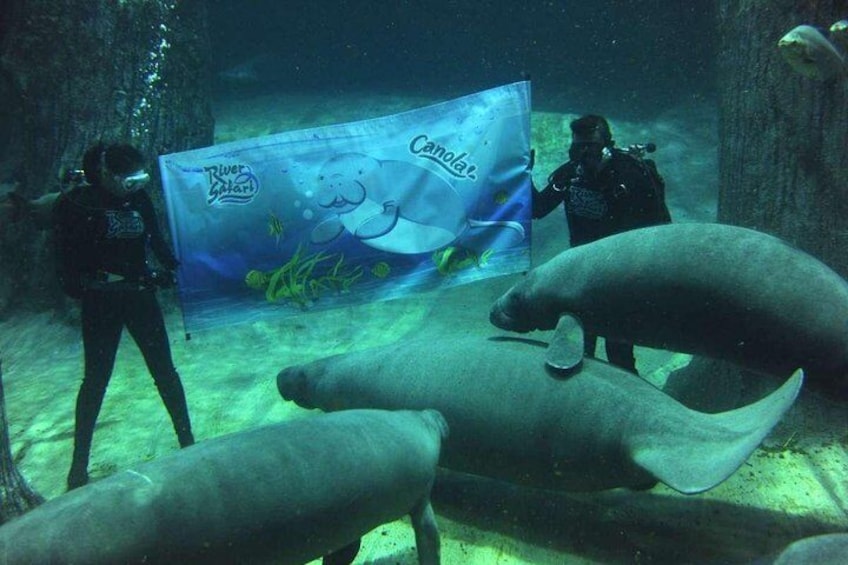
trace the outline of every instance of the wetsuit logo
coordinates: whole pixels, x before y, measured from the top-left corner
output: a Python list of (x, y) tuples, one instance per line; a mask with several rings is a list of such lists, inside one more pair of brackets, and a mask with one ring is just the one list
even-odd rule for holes
[(207, 204), (247, 204), (254, 199), (259, 190), (259, 180), (248, 165), (239, 164), (235, 165), (220, 164), (204, 167), (204, 172), (207, 176), (209, 187), (207, 199)]
[(608, 206), (602, 192), (579, 185), (573, 184), (569, 187), (567, 197), (568, 199), (567, 208), (572, 215), (583, 217), (594, 220), (600, 219), (606, 216), (608, 212)]
[(468, 152), (455, 152), (442, 145), (437, 144), (431, 140), (426, 135), (422, 134), (415, 137), (409, 142), (409, 151), (414, 155), (434, 162), (452, 176), (461, 179), (477, 180), (476, 172), (477, 166), (468, 161)]
[(144, 232), (144, 222), (140, 213), (134, 210), (107, 210), (105, 215), (107, 222), (106, 238), (111, 239), (128, 239), (140, 237)]

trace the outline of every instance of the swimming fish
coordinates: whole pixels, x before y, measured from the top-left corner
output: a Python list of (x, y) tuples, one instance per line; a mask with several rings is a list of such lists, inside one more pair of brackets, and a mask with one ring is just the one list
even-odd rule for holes
[(269, 235), (274, 236), (277, 246), (280, 242), (284, 234), (284, 227), (282, 221), (271, 211), (269, 211), (268, 231)]
[(778, 48), (786, 61), (795, 71), (804, 76), (817, 80), (823, 81), (834, 78), (845, 78), (848, 74), (845, 58), (820, 31), (810, 25), (799, 25), (791, 30), (778, 41)]
[(829, 38), (832, 43), (843, 50), (843, 55), (848, 57), (848, 19), (843, 19), (832, 24), (829, 29), (830, 34)]
[(250, 270), (245, 277), (245, 282), (248, 287), (252, 289), (263, 290), (267, 288), (270, 278), (269, 274), (256, 270)]
[(371, 272), (373, 276), (379, 278), (383, 278), (387, 277), (390, 273), (391, 269), (389, 264), (383, 261), (381, 261), (372, 266)]

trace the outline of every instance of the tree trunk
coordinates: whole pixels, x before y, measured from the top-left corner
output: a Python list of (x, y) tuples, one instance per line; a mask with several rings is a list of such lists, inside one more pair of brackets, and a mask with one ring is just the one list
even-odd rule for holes
[(12, 453), (5, 407), (5, 402), (2, 379), (2, 366), (0, 361), (0, 525), (13, 518), (22, 514), (44, 502), (44, 498), (32, 489), (17, 469)]
[(843, 276), (848, 277), (848, 115), (848, 79), (823, 83), (797, 74), (783, 59), (776, 44), (786, 32), (800, 24), (809, 24), (826, 30), (834, 22), (848, 16), (847, 0), (719, 0), (720, 51), (718, 58), (720, 109), (720, 189), (718, 211), (719, 221), (749, 227), (779, 236), (824, 261)]
[[(61, 168), (79, 168), (84, 150), (98, 140), (128, 142), (143, 150), (155, 170), (157, 155), (212, 144), (213, 124), (207, 93), (209, 51), (206, 24), (206, 8), (204, 0), (90, 0), (9, 0), (0, 27), (2, 50), (0, 101), (15, 111), (0, 114), (0, 126), (13, 134), (0, 137), (0, 171), (17, 184), (17, 191), (29, 199), (58, 189), (57, 175)], [(56, 290), (49, 248), (49, 236), (24, 222), (13, 225), (0, 225), (0, 262), (4, 267), (0, 277), (1, 310), (12, 301), (33, 300)], [(150, 189), (156, 203), (159, 192), (156, 183)]]

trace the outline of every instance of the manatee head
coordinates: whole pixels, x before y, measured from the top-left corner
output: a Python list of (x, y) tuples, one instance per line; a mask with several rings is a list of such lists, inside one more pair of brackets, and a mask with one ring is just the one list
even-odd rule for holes
[(778, 48), (786, 61), (796, 72), (810, 78), (818, 80), (825, 80), (845, 74), (846, 70), (844, 58), (827, 38), (814, 27), (807, 25), (799, 25), (791, 30), (778, 41)]
[(530, 311), (531, 303), (526, 298), (526, 283), (520, 283), (509, 290), (494, 303), (490, 311), (490, 322), (495, 326), (505, 330), (525, 333), (535, 329), (539, 326), (534, 321)]
[(344, 213), (353, 210), (366, 199), (369, 182), (376, 182), (376, 177), (372, 174), (380, 168), (380, 162), (368, 156), (356, 153), (344, 153), (336, 155), (325, 162), (320, 171), (318, 178), (317, 202), (322, 207), (330, 209), (338, 213)]
[(348, 406), (350, 400), (339, 396), (335, 385), (340, 374), (344, 376), (346, 370), (352, 370), (345, 366), (345, 356), (340, 354), (321, 359), (304, 364), (291, 366), (280, 371), (277, 376), (277, 387), (280, 394), (285, 400), (292, 401), (302, 408), (311, 409), (320, 407), (326, 411), (342, 410)]
[(311, 398), (310, 389), (310, 384), (307, 371), (306, 366), (300, 365), (286, 368), (279, 372), (277, 376), (277, 387), (280, 394), (285, 400), (294, 402), (298, 405), (304, 408), (314, 408), (315, 406)]

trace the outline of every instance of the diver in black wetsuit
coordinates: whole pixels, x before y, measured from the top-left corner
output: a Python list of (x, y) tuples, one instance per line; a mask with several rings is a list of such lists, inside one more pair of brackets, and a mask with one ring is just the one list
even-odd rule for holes
[[(174, 426), (181, 448), (194, 443), (183, 386), (173, 363), (162, 312), (155, 296), (155, 288), (174, 285), (174, 271), (178, 263), (162, 236), (150, 197), (142, 188), (149, 181), (142, 154), (133, 146), (98, 144), (88, 150), (84, 157), (85, 176), (90, 185), (78, 187), (61, 195), (54, 209), (59, 281), (66, 294), (81, 301), (82, 329), (85, 369), (76, 404), (73, 460), (68, 477), (69, 490), (88, 483), (87, 469), (95, 424), (112, 371), (122, 330), (125, 325), (141, 351)], [(148, 261), (150, 249), (164, 270), (153, 270)]]
[[(541, 191), (533, 190), (532, 215), (534, 219), (545, 217), (560, 204), (564, 204), (572, 247), (628, 230), (672, 222), (665, 200), (665, 185), (652, 160), (641, 158), (641, 154), (651, 146), (634, 146), (628, 150), (616, 149), (607, 119), (596, 115), (587, 115), (571, 122), (572, 142), (569, 151), (569, 161), (562, 165), (549, 176), (547, 186)], [(611, 363), (636, 373), (632, 344), (607, 340), (606, 345), (607, 358)], [(594, 356), (598, 336), (586, 334), (584, 355)]]

